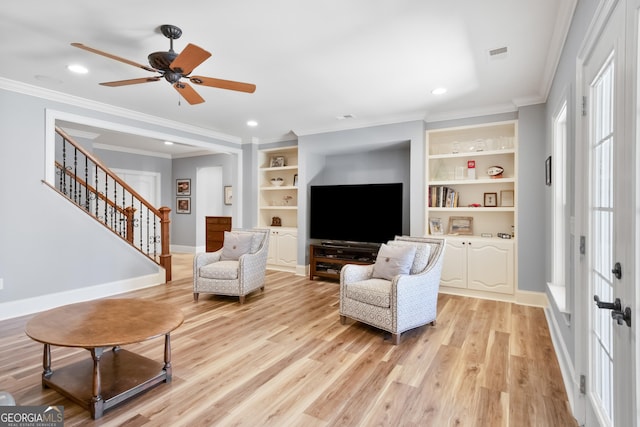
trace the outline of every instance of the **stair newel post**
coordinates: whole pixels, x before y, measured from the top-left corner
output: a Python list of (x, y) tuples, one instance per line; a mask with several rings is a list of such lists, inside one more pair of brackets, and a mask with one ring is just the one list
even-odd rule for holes
[(161, 236), (161, 244), (160, 265), (166, 270), (165, 278), (166, 282), (171, 281), (172, 276), (170, 246), (170, 222), (169, 215), (172, 208), (166, 207), (160, 207), (159, 210), (160, 214)]
[(126, 219), (126, 239), (129, 243), (133, 244), (134, 238), (134, 216), (136, 209), (132, 207), (125, 207), (124, 212)]

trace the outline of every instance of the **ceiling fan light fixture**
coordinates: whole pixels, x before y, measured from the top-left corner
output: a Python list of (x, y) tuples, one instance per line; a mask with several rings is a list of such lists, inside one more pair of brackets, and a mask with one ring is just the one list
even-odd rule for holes
[(246, 124), (248, 125), (246, 126), (252, 127), (256, 127), (258, 124), (258, 122), (254, 120), (248, 120)]
[(87, 74), (89, 70), (85, 67), (79, 64), (71, 64), (67, 66), (67, 69), (72, 72), (78, 74)]

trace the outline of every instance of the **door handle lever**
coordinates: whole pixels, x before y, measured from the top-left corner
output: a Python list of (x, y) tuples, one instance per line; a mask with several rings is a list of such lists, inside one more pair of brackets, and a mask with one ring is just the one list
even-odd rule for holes
[(616, 311), (620, 311), (621, 309), (621, 300), (618, 298), (616, 298), (615, 302), (611, 303), (612, 302), (602, 302), (599, 297), (598, 295), (594, 295), (594, 300), (598, 308), (603, 309), (608, 309)]
[(594, 295), (594, 300), (596, 304), (599, 309), (607, 309), (612, 310), (611, 315), (612, 319), (616, 320), (617, 324), (621, 326), (624, 322), (629, 328), (631, 325), (631, 311), (630, 307), (626, 307), (623, 311), (620, 298), (616, 298), (613, 303), (609, 302), (602, 302), (598, 295)]

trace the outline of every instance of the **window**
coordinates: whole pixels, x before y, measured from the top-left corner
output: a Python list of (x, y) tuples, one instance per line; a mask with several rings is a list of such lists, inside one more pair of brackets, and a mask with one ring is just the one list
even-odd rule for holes
[(565, 267), (568, 263), (566, 257), (566, 231), (567, 212), (566, 183), (567, 115), (567, 105), (566, 100), (554, 117), (553, 124), (552, 157), (552, 169), (551, 173), (552, 179), (551, 189), (552, 195), (552, 234), (551, 238), (552, 258), (551, 279), (549, 286), (551, 292), (559, 309), (567, 313), (568, 303), (567, 299), (569, 293), (565, 286), (566, 280), (566, 275)]

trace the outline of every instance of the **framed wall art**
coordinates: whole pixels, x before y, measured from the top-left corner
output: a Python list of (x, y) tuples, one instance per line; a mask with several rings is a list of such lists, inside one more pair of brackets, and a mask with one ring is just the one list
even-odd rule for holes
[(176, 200), (176, 213), (181, 214), (190, 214), (191, 210), (190, 197), (177, 197)]
[(224, 204), (227, 205), (232, 205), (232, 186), (225, 186), (224, 189)]
[(497, 207), (497, 193), (492, 192), (490, 193), (484, 193), (484, 206), (487, 207)]
[(276, 157), (272, 157), (271, 160), (270, 167), (274, 168), (275, 167), (284, 167), (285, 165), (285, 157), (283, 156), (274, 156)]
[(179, 196), (190, 196), (191, 194), (191, 180), (189, 179), (177, 179), (176, 182), (176, 195)]
[(441, 218), (429, 218), (429, 226), (430, 234), (433, 235), (443, 235), (444, 231), (443, 232), (442, 222)]
[(549, 155), (545, 162), (545, 182), (547, 186), (551, 186), (552, 182), (552, 157), (550, 156)]
[(507, 207), (513, 207), (514, 205), (514, 190), (503, 190), (499, 193), (501, 197), (500, 206)]
[(449, 218), (449, 229), (448, 234), (455, 235), (473, 235), (473, 217), (453, 216)]

